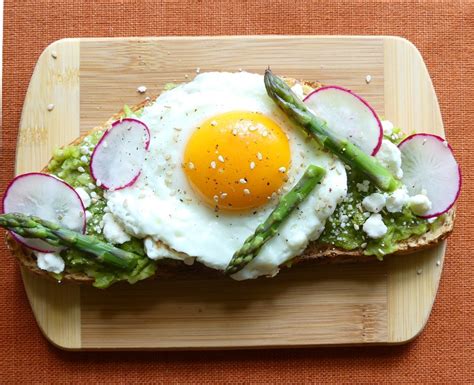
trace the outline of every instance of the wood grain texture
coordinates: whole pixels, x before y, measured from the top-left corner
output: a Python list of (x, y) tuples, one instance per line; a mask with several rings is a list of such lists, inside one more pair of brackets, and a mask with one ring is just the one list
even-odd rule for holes
[[(79, 53), (80, 45), (78, 40), (66, 39), (52, 43), (41, 55), (36, 65), (26, 96), (21, 118), (17, 148), (16, 167), (16, 174), (41, 170), (51, 157), (53, 149), (70, 142), (79, 135)], [(22, 276), (31, 307), (41, 329), (50, 342), (63, 348), (70, 349), (80, 348), (80, 319), (79, 286), (59, 286), (47, 280), (39, 279), (22, 268)], [(50, 104), (54, 105), (52, 111), (47, 110)]]
[[(338, 266), (324, 265), (303, 265), (284, 272), (275, 278), (240, 283), (224, 280), (157, 281), (138, 284), (134, 286), (120, 285), (103, 292), (88, 287), (58, 286), (24, 274), (25, 287), (36, 318), (42, 330), (56, 345), (71, 349), (191, 349), (329, 345), (333, 344), (400, 343), (408, 341), (421, 331), (429, 315), (441, 273), (445, 243), (432, 251), (394, 258), (388, 258), (386, 262)], [(40, 58), (32, 78), (23, 112), (18, 149), (17, 172), (40, 169), (48, 159), (54, 146), (64, 144), (108, 118), (124, 104), (136, 104), (145, 98), (136, 91), (137, 86), (145, 85), (149, 96), (159, 94), (166, 83), (189, 81), (200, 71), (220, 70), (260, 72), (270, 64), (276, 73), (302, 79), (342, 85), (362, 94), (376, 107), (377, 111), (405, 129), (443, 133), (438, 104), (426, 68), (417, 50), (405, 40), (391, 37), (371, 37), (248, 36), (244, 37), (150, 38), (61, 40), (49, 47)], [(55, 103), (54, 111), (46, 111), (49, 103)], [(365, 75), (371, 75), (372, 81), (367, 85)], [(51, 50), (57, 51), (57, 59), (52, 59)]]
[[(417, 132), (429, 132), (444, 136), (444, 130), (437, 98), (428, 72), (420, 53), (413, 44), (403, 38), (395, 37), (385, 38), (384, 45), (385, 61), (384, 70), (385, 107), (386, 118), (394, 122), (408, 133)], [(389, 258), (388, 295), (388, 326), (389, 340), (394, 343), (401, 343), (409, 341), (419, 334), (427, 322), (436, 294), (442, 270), (446, 245), (445, 240), (433, 249), (411, 255), (406, 258)]]
[(81, 289), (82, 327), (83, 348), (116, 348), (118, 343), (122, 348), (228, 348), (270, 346), (301, 346), (310, 344), (342, 344), (348, 341), (359, 343), (385, 341), (387, 337), (386, 301), (387, 295), (385, 264), (371, 263), (354, 266), (335, 265), (294, 267), (293, 271), (285, 271), (273, 279), (239, 282), (228, 280), (184, 280), (152, 282), (133, 287), (121, 285), (102, 292), (89, 288)]

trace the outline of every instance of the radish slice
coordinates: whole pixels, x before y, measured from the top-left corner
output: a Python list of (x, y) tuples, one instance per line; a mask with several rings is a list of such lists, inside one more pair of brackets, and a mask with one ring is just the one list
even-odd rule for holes
[(338, 86), (328, 86), (317, 89), (305, 97), (304, 103), (319, 117), (326, 121), (330, 130), (340, 138), (344, 138), (356, 145), (369, 155), (375, 155), (378, 151), (381, 145), (383, 137), (383, 131), (381, 122), (373, 108), (362, 98), (351, 91)]
[[(10, 184), (7, 189), (3, 198), (3, 209), (5, 213), (21, 213), (36, 216), (57, 223), (63, 227), (79, 232), (84, 233), (86, 226), (85, 209), (81, 199), (73, 187), (61, 180), (51, 175), (39, 173), (28, 173), (17, 176)], [(11, 234), (20, 242), (31, 249), (42, 252), (53, 252), (61, 250), (61, 247), (52, 246), (42, 240), (25, 238), (18, 235), (12, 232)]]
[(136, 119), (126, 118), (119, 121), (114, 122), (109, 130), (104, 134), (95, 148), (92, 155), (90, 167), (91, 175), (102, 188), (110, 190), (118, 190), (132, 185), (138, 179), (144, 159), (150, 143), (150, 133), (148, 127), (142, 122)]
[(452, 149), (444, 139), (436, 135), (428, 134), (415, 134), (408, 137), (399, 144), (399, 148), (401, 152), (403, 176), (402, 181), (406, 186), (410, 195), (425, 193), (432, 203), (432, 208), (421, 217), (426, 218), (436, 217), (448, 211), (454, 204), (460, 194), (461, 186), (461, 173), (460, 168), (453, 155)]

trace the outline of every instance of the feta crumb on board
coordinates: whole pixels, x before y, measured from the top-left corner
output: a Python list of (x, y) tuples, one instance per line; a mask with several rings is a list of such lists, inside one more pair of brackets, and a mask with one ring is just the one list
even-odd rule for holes
[(121, 244), (130, 240), (131, 238), (129, 234), (128, 235), (115, 219), (112, 214), (106, 213), (103, 217), (103, 234), (107, 241), (114, 244)]
[(64, 271), (65, 263), (61, 256), (57, 253), (44, 253), (35, 251), (34, 253), (37, 258), (37, 265), (40, 269), (58, 274)]
[(137, 88), (137, 92), (141, 94), (145, 93), (147, 91), (147, 87), (143, 85), (142, 85), (138, 87)]
[(381, 211), (384, 207), (386, 202), (386, 198), (384, 194), (378, 193), (374, 193), (372, 194), (367, 196), (363, 199), (362, 204), (364, 208), (368, 211), (373, 213), (377, 213)]
[(383, 222), (381, 214), (372, 214), (365, 222), (363, 226), (363, 230), (370, 238), (377, 239), (383, 237), (387, 232), (387, 227)]

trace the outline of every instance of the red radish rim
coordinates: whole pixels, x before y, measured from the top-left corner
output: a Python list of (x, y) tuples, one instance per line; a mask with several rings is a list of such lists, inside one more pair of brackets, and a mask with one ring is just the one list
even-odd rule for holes
[[(53, 178), (58, 181), (62, 183), (72, 191), (76, 195), (79, 200), (82, 209), (84, 214), (83, 217), (83, 224), (82, 233), (84, 234), (86, 230), (86, 225), (87, 225), (85, 213), (86, 209), (82, 200), (79, 195), (76, 191), (71, 185), (57, 177), (51, 174), (36, 172), (30, 172), (15, 176), (8, 185), (2, 198), (2, 214), (5, 214), (5, 202), (8, 192), (15, 181), (24, 177), (35, 175), (39, 175), (48, 177)], [(18, 242), (30, 249), (36, 251), (46, 253), (56, 251), (54, 250), (49, 250), (41, 249), (27, 245), (12, 231), (8, 231), (13, 238)]]
[[(110, 131), (113, 127), (120, 123), (124, 121), (132, 121), (137, 123), (143, 126), (145, 129), (147, 135), (147, 139), (145, 143), (145, 149), (148, 150), (150, 145), (151, 139), (150, 131), (147, 125), (142, 121), (138, 119), (132, 118), (123, 118), (123, 119), (115, 121), (112, 125), (111, 127), (104, 135)], [(99, 144), (101, 140), (102, 141), (103, 136), (100, 141), (98, 142)]]
[(303, 100), (304, 102), (312, 95), (323, 90), (330, 89), (336, 89), (347, 92), (354, 96), (362, 102), (371, 112), (375, 118), (378, 124), (379, 128), (379, 138), (378, 142), (376, 146), (372, 151), (371, 156), (376, 155), (380, 148), (382, 143), (383, 137), (383, 129), (381, 121), (373, 107), (363, 98), (357, 94), (350, 90), (340, 86), (334, 85), (330, 85), (328, 86), (324, 86), (310, 92)]
[[(440, 136), (435, 134), (425, 133), (417, 133), (408, 136), (400, 142), (398, 146), (401, 151), (401, 146), (405, 143), (419, 136), (431, 137), (443, 143), (445, 142), (447, 147), (452, 153), (454, 159), (454, 153), (453, 149), (450, 144), (446, 140), (446, 139)], [(427, 219), (437, 217), (449, 211), (454, 205), (459, 197), (461, 192), (462, 182), (462, 174), (460, 166), (456, 160), (459, 177), (458, 188), (457, 193), (452, 203), (443, 211), (426, 216), (419, 216), (420, 218)]]
[[(147, 135), (147, 139), (145, 142), (145, 150), (147, 151), (149, 148), (151, 140), (151, 136), (150, 131), (147, 125), (143, 122), (137, 119), (133, 118), (125, 118), (113, 122), (110, 129), (106, 130), (98, 142), (95, 146), (93, 151), (91, 155), (91, 161), (89, 165), (89, 170), (92, 177), (96, 182), (97, 180), (92, 167), (92, 159), (95, 153), (99, 146), (105, 139), (113, 128), (118, 124), (124, 121), (132, 121), (138, 123), (144, 127)], [(131, 181), (124, 185), (112, 190), (115, 191), (120, 190), (129, 187), (135, 183), (141, 174), (141, 170)], [(105, 190), (111, 190), (111, 188), (104, 184), (101, 184), (99, 187)]]

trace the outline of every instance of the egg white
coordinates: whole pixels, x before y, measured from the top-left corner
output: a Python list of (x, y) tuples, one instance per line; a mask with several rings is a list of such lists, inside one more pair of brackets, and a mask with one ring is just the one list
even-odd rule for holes
[[(189, 260), (185, 255), (195, 257), (200, 262), (214, 269), (225, 269), (233, 254), (278, 203), (278, 199), (271, 200), (268, 204), (255, 210), (237, 213), (221, 211), (217, 212), (199, 199), (190, 186), (181, 165), (187, 141), (199, 124), (216, 115), (231, 111), (241, 111), (260, 112), (277, 122), (287, 135), (291, 151), (291, 166), (288, 172), (288, 182), (282, 187), (281, 195), (295, 184), (310, 163), (324, 167), (327, 173), (322, 182), (280, 228), (279, 234), (266, 243), (255, 260), (233, 277), (238, 280), (276, 274), (280, 264), (302, 252), (310, 240), (316, 240), (323, 231), (326, 219), (332, 214), (336, 206), (345, 196), (347, 188), (346, 172), (342, 163), (333, 156), (322, 151), (314, 141), (309, 139), (293, 124), (286, 117), (266, 94), (262, 75), (243, 72), (235, 73), (215, 72), (200, 74), (192, 81), (162, 94), (152, 105), (145, 108), (140, 118), (149, 127), (151, 134), (150, 148), (145, 160), (140, 177), (132, 187), (107, 193), (107, 204), (110, 211), (129, 233), (137, 237), (160, 241), (178, 252), (174, 257)], [(153, 259), (162, 257), (154, 252)], [(170, 257), (169, 253), (163, 253), (163, 257)]]

